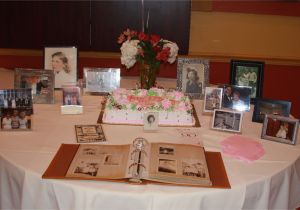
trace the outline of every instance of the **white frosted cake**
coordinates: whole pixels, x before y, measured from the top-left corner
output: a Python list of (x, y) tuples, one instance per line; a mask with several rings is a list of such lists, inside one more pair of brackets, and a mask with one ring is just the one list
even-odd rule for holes
[(188, 97), (181, 92), (177, 91), (166, 91), (162, 89), (154, 88), (147, 90), (143, 89), (129, 90), (120, 88), (114, 91), (109, 95), (105, 107), (104, 114), (102, 119), (103, 123), (116, 124), (129, 124), (142, 125), (145, 112), (159, 112), (159, 125), (191, 126), (195, 125), (195, 121), (193, 115), (193, 109), (190, 101)]

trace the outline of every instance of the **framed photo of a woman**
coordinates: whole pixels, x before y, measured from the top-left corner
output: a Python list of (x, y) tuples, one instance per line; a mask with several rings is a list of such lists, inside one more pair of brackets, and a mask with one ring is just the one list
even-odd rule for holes
[(73, 46), (69, 46), (71, 47), (45, 47), (44, 50), (44, 69), (51, 69), (54, 71), (55, 77), (55, 88), (62, 88), (63, 85), (66, 85), (71, 84), (76, 85), (77, 80), (78, 76), (78, 52), (77, 47)]
[(195, 58), (178, 58), (177, 71), (177, 89), (189, 95), (191, 98), (196, 99), (203, 99), (204, 97), (205, 89), (208, 85), (209, 71), (209, 64), (208, 60), (199, 59)]
[(256, 98), (262, 97), (263, 82), (264, 66), (264, 62), (255, 61), (233, 60), (231, 62), (231, 71), (230, 84), (234, 85), (245, 86), (249, 86), (252, 88), (251, 97), (251, 102), (254, 102)]

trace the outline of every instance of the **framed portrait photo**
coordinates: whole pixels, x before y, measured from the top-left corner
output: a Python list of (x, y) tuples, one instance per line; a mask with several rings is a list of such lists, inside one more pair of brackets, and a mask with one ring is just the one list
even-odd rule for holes
[(32, 117), (31, 119), (32, 112), (30, 109), (24, 108), (1, 108), (1, 112), (2, 114), (0, 118), (1, 120), (1, 130), (6, 131), (24, 131), (31, 130), (32, 126)]
[(231, 71), (230, 84), (234, 85), (245, 86), (249, 86), (252, 88), (251, 93), (251, 101), (254, 102), (256, 98), (257, 98), (261, 97), (262, 93), (263, 85), (264, 63), (264, 62), (253, 61), (235, 60), (231, 60)]
[(264, 120), (263, 128), (262, 131), (261, 138), (264, 139), (280, 142), (282, 143), (291, 144), (295, 145), (296, 143), (299, 125), (299, 120), (297, 119), (282, 116), (276, 115), (272, 115), (266, 114)]
[(158, 129), (159, 117), (159, 113), (157, 112), (145, 112), (144, 115), (144, 131), (149, 132), (157, 131)]
[(52, 70), (36, 69), (24, 69), (19, 68), (15, 69), (15, 88), (31, 88), (32, 92), (33, 99), (33, 103), (47, 104), (51, 104), (54, 103), (54, 73)]
[(237, 133), (241, 132), (241, 127), (242, 123), (243, 113), (241, 112), (227, 110), (223, 110), (215, 109), (214, 112), (213, 116), (212, 129), (226, 131), (233, 132), (237, 132)]
[(223, 88), (223, 95), (222, 104), (222, 108), (227, 108), (239, 111), (249, 111), (250, 109), (250, 103), (251, 99), (250, 97), (252, 88), (247, 86), (227, 85), (220, 85), (219, 87)]
[(254, 109), (252, 119), (253, 122), (256, 122), (263, 123), (265, 116), (265, 114), (269, 114), (278, 115), (282, 116), (289, 117), (291, 106), (291, 102), (287, 101), (280, 100), (262, 99), (256, 99), (255, 103), (254, 104)]
[(191, 97), (189, 98), (196, 99), (202, 99), (204, 98), (205, 86), (206, 88), (209, 84), (209, 62), (210, 61), (201, 59), (193, 58), (178, 58), (177, 69), (177, 89), (185, 93)]
[(212, 112), (216, 109), (221, 109), (222, 101), (223, 89), (221, 88), (210, 87), (206, 87), (205, 89), (204, 106), (204, 112)]
[(69, 46), (71, 47), (45, 47), (44, 50), (44, 69), (49, 69), (54, 71), (55, 77), (55, 88), (61, 88), (63, 85), (68, 84), (76, 84), (78, 76), (78, 51), (77, 47), (73, 46)]
[(110, 93), (114, 90), (120, 87), (120, 68), (84, 68), (84, 76), (85, 86), (86, 84), (85, 92), (98, 93)]

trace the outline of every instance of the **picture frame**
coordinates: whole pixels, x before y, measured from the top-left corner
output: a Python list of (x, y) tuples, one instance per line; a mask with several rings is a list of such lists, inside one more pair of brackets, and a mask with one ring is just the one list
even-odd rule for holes
[(177, 89), (187, 94), (190, 98), (195, 99), (202, 99), (204, 98), (205, 86), (206, 88), (209, 84), (209, 61), (205, 59), (195, 58), (178, 58), (177, 69)]
[(266, 114), (264, 120), (262, 132), (261, 137), (263, 139), (265, 139), (278, 142), (283, 143), (294, 145), (296, 144), (297, 137), (299, 125), (299, 120), (297, 119), (282, 116), (269, 114)]
[(262, 98), (260, 99), (256, 99), (255, 103), (254, 104), (254, 109), (252, 117), (252, 121), (255, 122), (262, 123), (264, 122), (265, 114), (269, 114), (278, 115), (282, 116), (289, 117), (291, 108), (291, 103), (290, 101), (278, 100), (266, 99)]
[(78, 143), (82, 143), (107, 142), (107, 140), (103, 131), (103, 129), (101, 125), (100, 124), (97, 124), (93, 125), (75, 125), (75, 129), (76, 137)]
[(77, 83), (78, 75), (78, 48), (75, 46), (45, 46), (44, 49), (44, 69), (49, 69), (54, 71), (55, 77), (55, 88), (60, 88), (64, 85), (69, 84), (75, 84)]
[(226, 108), (239, 111), (250, 111), (250, 106), (251, 100), (250, 96), (252, 87), (244, 86), (231, 85), (225, 84), (227, 85), (219, 85), (220, 88), (224, 88), (223, 89), (222, 108)]
[(234, 132), (239, 133), (241, 132), (243, 116), (243, 113), (241, 112), (229, 110), (215, 109), (214, 111), (212, 125), (212, 129), (224, 131)]
[(230, 84), (235, 85), (244, 86), (248, 86), (252, 87), (251, 98), (251, 102), (254, 103), (254, 101), (262, 96), (263, 85), (264, 71), (264, 62), (258, 61), (236, 60), (231, 60), (230, 66), (231, 66), (230, 80)]
[(206, 87), (205, 90), (204, 102), (203, 111), (206, 112), (211, 112), (211, 114), (214, 110), (215, 109), (221, 109), (222, 105), (223, 88), (210, 87)]
[(14, 79), (15, 88), (31, 88), (32, 91), (33, 103), (42, 104), (53, 104), (54, 102), (54, 73), (52, 70), (38, 69), (28, 69), (16, 68), (15, 71), (15, 81)]
[(114, 90), (120, 87), (120, 68), (94, 68), (86, 67), (83, 70), (84, 72), (85, 92), (95, 93), (106, 94), (110, 93)]
[(27, 131), (32, 129), (32, 119), (31, 114), (32, 116), (32, 112), (30, 109), (24, 108), (1, 108), (0, 125), (1, 130), (4, 131)]
[(31, 110), (32, 114), (33, 113), (33, 109), (32, 92), (31, 88), (21, 88), (19, 89), (6, 89), (0, 90), (0, 108), (25, 108)]
[(81, 94), (80, 87), (71, 85), (64, 85), (63, 87), (62, 85), (63, 99), (63, 106), (81, 106)]
[(159, 122), (159, 113), (157, 112), (145, 112), (144, 115), (144, 131), (147, 132), (153, 132), (158, 130)]

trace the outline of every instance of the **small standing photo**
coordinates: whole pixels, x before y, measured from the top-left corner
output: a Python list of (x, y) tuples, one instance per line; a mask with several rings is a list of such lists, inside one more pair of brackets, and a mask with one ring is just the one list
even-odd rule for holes
[(2, 112), (1, 119), (1, 130), (12, 131), (24, 131), (31, 130), (32, 126), (32, 120), (31, 115), (32, 113), (30, 109), (22, 108), (1, 108), (1, 114)]
[(76, 86), (62, 86), (63, 96), (63, 104), (64, 106), (73, 105), (81, 105), (81, 98), (80, 87)]
[(251, 97), (250, 99), (251, 91), (251, 87), (244, 86), (230, 85), (221, 85), (220, 87), (224, 88), (223, 89), (223, 95), (222, 104), (222, 108), (227, 108), (239, 111), (250, 111), (250, 107)]
[(212, 129), (227, 131), (232, 132), (241, 132), (241, 130), (243, 114), (242, 112), (231, 111), (227, 110), (219, 110), (215, 109), (214, 112), (212, 125)]
[(212, 112), (216, 109), (221, 109), (222, 101), (222, 96), (223, 90), (222, 88), (206, 87), (205, 89), (204, 106), (204, 112)]
[(205, 87), (207, 87), (209, 82), (209, 62), (210, 61), (201, 59), (183, 58), (178, 58), (177, 71), (177, 89), (185, 93), (191, 97), (189, 98), (196, 99), (203, 99), (204, 95)]
[(251, 101), (254, 102), (256, 98), (257, 98), (261, 97), (262, 93), (263, 85), (264, 63), (264, 62), (255, 61), (233, 60), (231, 62), (231, 71), (230, 84), (234, 85), (245, 86), (249, 86), (252, 88), (251, 95)]
[(159, 114), (158, 112), (145, 112), (144, 115), (144, 131), (149, 132), (157, 131), (158, 130)]
[(15, 88), (31, 88), (32, 92), (33, 99), (33, 103), (47, 104), (51, 104), (54, 103), (54, 73), (52, 70), (36, 69), (15, 69)]
[(100, 93), (105, 94), (110, 93), (116, 89), (120, 87), (120, 68), (84, 68), (84, 74), (85, 88), (85, 92), (96, 93)]
[(263, 123), (265, 116), (265, 114), (269, 114), (278, 115), (282, 116), (289, 117), (291, 106), (291, 102), (287, 101), (280, 100), (262, 99), (257, 99), (255, 102), (254, 110), (253, 112), (252, 121), (255, 122)]
[(295, 145), (296, 143), (299, 125), (299, 120), (297, 119), (282, 116), (266, 114), (264, 120), (263, 128), (262, 131), (261, 138), (278, 142), (283, 143)]
[(54, 71), (55, 77), (55, 88), (61, 88), (65, 84), (76, 84), (78, 76), (78, 68), (77, 63), (78, 55), (78, 51), (77, 47), (73, 46), (69, 46), (71, 47), (45, 47), (44, 50), (44, 69), (50, 69)]

